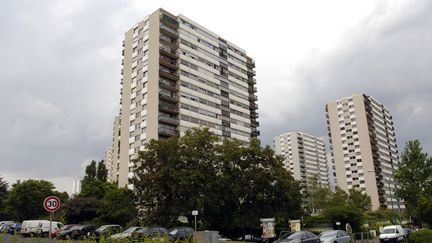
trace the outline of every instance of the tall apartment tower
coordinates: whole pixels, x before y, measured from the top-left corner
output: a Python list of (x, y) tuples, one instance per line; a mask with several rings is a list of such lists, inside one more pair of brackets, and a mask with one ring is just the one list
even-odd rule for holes
[(259, 136), (257, 117), (258, 119), (254, 62), (243, 50), (182, 15), (176, 16), (160, 8), (142, 20), (125, 33), (125, 38), (123, 42), (122, 79), (120, 120), (119, 159), (117, 170), (109, 180), (118, 182), (118, 186), (125, 186), (133, 175), (133, 159), (139, 151), (144, 149), (144, 144), (152, 139), (163, 139), (173, 136), (183, 135), (185, 131), (193, 127), (204, 126), (223, 138), (235, 138), (247, 145), (251, 138)]
[(114, 182), (118, 181), (119, 177), (120, 157), (120, 123), (120, 116), (116, 116), (114, 120), (113, 127), (113, 138), (111, 146), (107, 149), (105, 156), (105, 163), (107, 170), (107, 180), (110, 182)]
[(400, 203), (396, 201), (394, 194), (395, 185), (393, 175), (394, 171), (398, 169), (399, 164), (399, 160), (393, 123), (389, 110), (382, 104), (370, 96), (363, 94), (359, 94), (337, 100), (337, 101), (327, 103), (326, 107), (328, 128), (333, 160), (336, 170), (337, 184), (340, 188), (346, 191), (355, 188), (360, 190), (370, 196), (372, 201), (372, 209), (377, 209), (380, 207), (392, 208), (403, 207)]
[(297, 132), (289, 132), (275, 137), (274, 141), (275, 153), (284, 157), (285, 158), (284, 162), (287, 169), (292, 172), (294, 179), (300, 181), (302, 193), (306, 193), (311, 179), (316, 176), (320, 185), (324, 187), (329, 187), (328, 168), (326, 156), (325, 145), (323, 140), (305, 133)]

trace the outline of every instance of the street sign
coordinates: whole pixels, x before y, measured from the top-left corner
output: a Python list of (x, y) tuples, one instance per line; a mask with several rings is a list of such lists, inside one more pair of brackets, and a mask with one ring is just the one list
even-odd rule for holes
[(59, 198), (55, 196), (50, 196), (44, 199), (43, 205), (45, 210), (51, 213), (57, 211), (59, 208), (61, 203), (60, 202)]
[(193, 217), (194, 216), (198, 215), (198, 210), (193, 210), (192, 213)]

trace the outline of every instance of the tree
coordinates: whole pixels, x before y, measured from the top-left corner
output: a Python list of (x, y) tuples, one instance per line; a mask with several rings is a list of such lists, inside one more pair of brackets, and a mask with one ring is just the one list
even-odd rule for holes
[(7, 198), (8, 194), (8, 183), (2, 179), (4, 178), (2, 177), (0, 177), (0, 220), (8, 219), (7, 218), (8, 216), (4, 209), (5, 207), (5, 202)]
[(101, 181), (106, 182), (107, 180), (107, 170), (105, 165), (104, 160), (102, 160), (98, 163), (97, 170), (96, 178)]
[(417, 205), (414, 212), (415, 212), (415, 214), (421, 221), (426, 223), (430, 226), (432, 226), (432, 196), (425, 196), (421, 195), (418, 200)]
[(92, 160), (90, 164), (86, 167), (85, 171), (85, 175), (83, 180), (83, 184), (94, 180), (96, 177), (97, 169), (96, 165), (96, 161), (94, 160)]
[(125, 226), (129, 222), (136, 217), (137, 211), (133, 203), (133, 192), (125, 188), (119, 188), (113, 184), (110, 188), (106, 189), (106, 193), (100, 202), (100, 206), (97, 212), (99, 216), (99, 221), (108, 224), (119, 224)]
[(335, 191), (331, 194), (326, 207), (341, 206), (347, 205), (348, 203), (348, 195), (345, 191), (338, 187), (336, 187)]
[(326, 202), (328, 202), (331, 192), (329, 188), (325, 186), (320, 185), (318, 175), (313, 175), (315, 176), (309, 177), (309, 178), (307, 191), (304, 196), (307, 200), (307, 205), (309, 210), (312, 215), (314, 215), (317, 213), (322, 211), (326, 206)]
[(422, 152), (422, 148), (420, 143), (417, 139), (413, 141), (408, 141), (405, 146), (402, 156), (402, 160), (400, 165), (394, 176), (397, 183), (396, 193), (397, 197), (404, 199), (407, 207), (408, 211), (414, 213), (415, 211), (420, 212), (416, 210), (418, 202), (421, 197), (428, 197), (432, 196), (432, 158), (426, 153)]
[(54, 190), (54, 186), (51, 182), (43, 180), (34, 180), (30, 179), (22, 182), (18, 181), (17, 183), (13, 184), (6, 203), (7, 210), (16, 220), (21, 221), (27, 219), (34, 219), (43, 217), (47, 217), (48, 213), (44, 210), (43, 206), (43, 202), (45, 198), (51, 195), (55, 195), (59, 197), (61, 201), (65, 201), (67, 198), (67, 193), (60, 193)]
[(100, 202), (97, 198), (93, 197), (86, 197), (76, 196), (68, 201), (64, 204), (65, 216), (67, 223), (71, 224), (75, 224), (87, 221), (90, 221), (97, 217), (97, 212), (99, 208)]
[(363, 217), (361, 210), (355, 207), (348, 205), (335, 205), (337, 206), (332, 206), (327, 209), (325, 213), (327, 216), (329, 220), (333, 225), (335, 229), (339, 228), (335, 223), (340, 221), (341, 229), (344, 229), (346, 223), (349, 223), (354, 231), (359, 231), (360, 227)]
[(135, 201), (144, 224), (157, 224), (171, 226), (178, 224), (177, 220), (178, 216), (187, 216), (191, 220), (190, 211), (196, 208), (199, 212), (202, 228), (218, 228), (223, 232), (235, 230), (243, 230), (247, 228), (259, 228), (259, 218), (275, 216), (282, 222), (288, 223), (288, 218), (299, 217), (300, 207), (300, 200), (299, 185), (294, 180), (290, 173), (284, 169), (282, 159), (276, 156), (269, 147), (262, 148), (258, 140), (252, 140), (250, 147), (242, 147), (240, 142), (235, 140), (227, 140), (222, 144), (217, 136), (206, 129), (193, 128), (187, 131), (182, 138), (174, 137), (164, 140), (151, 140), (135, 161), (135, 175), (132, 180), (135, 190)]
[(338, 228), (335, 224), (336, 222), (340, 222), (343, 228), (347, 222), (351, 225), (353, 230), (360, 230), (360, 226), (363, 219), (363, 215), (362, 210), (360, 207), (364, 206), (363, 203), (356, 204), (358, 203), (351, 201), (359, 198), (363, 199), (364, 198), (358, 195), (357, 191), (353, 190), (350, 191), (351, 194), (348, 194), (343, 190), (336, 186), (336, 190), (331, 194), (326, 206), (324, 213), (329, 222), (333, 224), (334, 228)]
[(372, 205), (371, 202), (371, 198), (366, 193), (362, 193), (360, 190), (352, 189), (350, 191), (349, 189), (348, 204), (349, 204), (359, 209), (364, 212), (371, 209)]

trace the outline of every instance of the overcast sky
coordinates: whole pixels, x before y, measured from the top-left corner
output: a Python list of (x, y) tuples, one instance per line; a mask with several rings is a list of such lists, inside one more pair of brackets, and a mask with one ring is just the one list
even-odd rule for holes
[(146, 1), (104, 0), (96, 1), (82, 0), (10, 1), (2, 0), (0, 6), (0, 174), (11, 184), (18, 179), (36, 178), (53, 181), (59, 190), (71, 192), (73, 178), (83, 177), (83, 169), (91, 159), (101, 160), (112, 139), (112, 121), (118, 112), (120, 95), (121, 43), (126, 30), (160, 7), (174, 14), (182, 14), (246, 50), (248, 54), (256, 60), (261, 138), (264, 144), (271, 144), (276, 135), (290, 131), (303, 131), (328, 140), (324, 108), (326, 102), (358, 93), (367, 93), (387, 106), (393, 116), (400, 152), (407, 140), (419, 139), (427, 152), (432, 153), (432, 10), (432, 0), (403, 1), (351, 0), (213, 1)]

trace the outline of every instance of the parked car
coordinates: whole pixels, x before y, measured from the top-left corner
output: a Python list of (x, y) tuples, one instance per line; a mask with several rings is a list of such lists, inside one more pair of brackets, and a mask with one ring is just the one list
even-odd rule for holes
[(9, 228), (8, 233), (11, 234), (16, 234), (20, 233), (21, 229), (21, 225), (20, 223), (16, 223), (12, 225)]
[(8, 223), (14, 223), (14, 221), (0, 221), (0, 228), (3, 224)]
[(218, 235), (218, 241), (231, 241), (231, 239), (226, 237), (227, 236), (222, 235)]
[(96, 230), (96, 227), (92, 225), (77, 225), (79, 226), (74, 226), (68, 230), (61, 231), (58, 235), (57, 238), (60, 239), (74, 239), (74, 240), (87, 238), (92, 232)]
[(34, 236), (38, 234), (39, 227), (39, 223), (45, 221), (49, 223), (49, 221), (45, 220), (26, 220), (22, 222), (21, 227), (21, 235), (25, 237), (32, 236)]
[(319, 236), (321, 243), (349, 243), (351, 239), (351, 236), (346, 233), (345, 231), (341, 230), (332, 230), (330, 231), (326, 231), (321, 233)]
[(286, 235), (285, 238), (274, 241), (277, 243), (283, 243), (287, 242), (292, 243), (320, 243), (320, 238), (313, 233), (308, 231), (298, 231), (300, 232), (295, 232), (291, 234)]
[(147, 239), (152, 240), (152, 241), (157, 239), (160, 238), (168, 237), (168, 232), (165, 228), (161, 227), (144, 227), (132, 233), (132, 239), (135, 240), (140, 240)]
[(263, 238), (259, 236), (251, 234), (246, 234), (248, 235), (244, 235), (241, 237), (237, 239), (241, 241), (258, 242), (262, 242), (263, 240)]
[(115, 234), (110, 236), (109, 238), (112, 239), (117, 240), (121, 240), (129, 238), (131, 238), (133, 233), (142, 228), (143, 227), (131, 227), (127, 229), (120, 233)]
[(52, 237), (56, 237), (60, 234), (59, 233), (63, 231), (68, 230), (73, 227), (78, 225), (76, 224), (69, 224), (67, 225), (62, 226), (64, 227), (58, 228), (58, 229), (53, 231), (51, 235)]
[(8, 233), (9, 230), (12, 226), (13, 224), (14, 226), (15, 222), (8, 222), (6, 223), (2, 223), (4, 224), (0, 225), (0, 233)]
[(46, 220), (42, 220), (38, 223), (37, 234), (38, 236), (47, 237), (49, 236), (50, 228), (51, 226), (51, 232), (56, 231), (63, 227), (64, 225), (61, 223), (56, 221), (52, 221), (50, 224), (50, 221)]
[(184, 240), (188, 240), (192, 239), (194, 230), (190, 227), (175, 227), (177, 228), (170, 229), (168, 235), (170, 241), (174, 241), (179, 240), (183, 241)]
[(103, 225), (101, 226), (93, 232), (91, 233), (91, 237), (97, 239), (98, 239), (101, 237), (107, 237), (120, 232), (122, 228), (121, 227), (120, 225)]
[(405, 234), (402, 227), (399, 225), (391, 225), (383, 228), (383, 229), (380, 233), (380, 234), (379, 238), (381, 243), (390, 243), (388, 242), (394, 243), (398, 243), (403, 241), (405, 237)]

